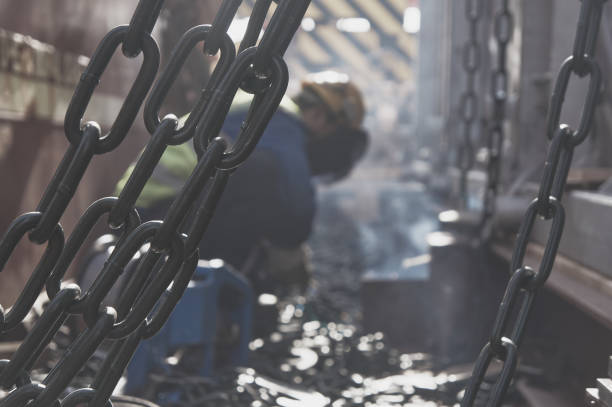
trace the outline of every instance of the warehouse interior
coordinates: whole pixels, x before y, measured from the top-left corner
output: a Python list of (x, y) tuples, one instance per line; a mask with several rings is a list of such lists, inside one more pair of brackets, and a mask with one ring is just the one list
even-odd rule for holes
[[(510, 407), (579, 406), (612, 407), (612, 91), (612, 6), (605, 0), (112, 0), (0, 1), (0, 281), (0, 407), (144, 406), (149, 407), (244, 406), (503, 406)], [(316, 149), (318, 117), (305, 90), (312, 89), (329, 111), (323, 120), (352, 120), (352, 86), (364, 104), (356, 125), (343, 123), (329, 137), (345, 132), (357, 137)], [(175, 178), (184, 174), (161, 216), (141, 200), (151, 183)], [(268, 229), (291, 236), (276, 242), (266, 234), (237, 262), (231, 257), (248, 237)], [(324, 154), (333, 169), (348, 155), (348, 166), (330, 174), (315, 169), (314, 150)], [(329, 83), (341, 89), (340, 114), (320, 92)], [(278, 173), (269, 172), (276, 160), (266, 159), (256, 166), (261, 153), (287, 154)], [(285, 146), (292, 130), (306, 138), (297, 156)], [(163, 168), (165, 157), (181, 151), (176, 168)], [(309, 163), (306, 181), (297, 180), (304, 155)], [(209, 257), (224, 240), (234, 244)]]

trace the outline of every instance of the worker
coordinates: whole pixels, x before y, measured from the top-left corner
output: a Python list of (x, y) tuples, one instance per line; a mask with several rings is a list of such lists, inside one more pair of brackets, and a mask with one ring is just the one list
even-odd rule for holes
[[(279, 284), (296, 284), (302, 287), (309, 280), (303, 245), (310, 234), (315, 210), (315, 193), (312, 177), (328, 183), (346, 177), (367, 148), (368, 135), (361, 127), (365, 112), (361, 93), (345, 74), (330, 71), (310, 75), (302, 82), (301, 91), (292, 99), (284, 97), (277, 112), (273, 116), (253, 153), (231, 176), (200, 246), (200, 258), (219, 258), (241, 270), (265, 269), (268, 276)], [(178, 146), (169, 146), (144, 189), (136, 204), (143, 220), (162, 219), (170, 205), (196, 164), (197, 157), (191, 142)], [(239, 101), (235, 100), (222, 128), (222, 135), (230, 143), (236, 139), (251, 100)], [(133, 164), (117, 184), (117, 193), (123, 188), (132, 170)], [(262, 252), (265, 259), (264, 264), (260, 261)]]

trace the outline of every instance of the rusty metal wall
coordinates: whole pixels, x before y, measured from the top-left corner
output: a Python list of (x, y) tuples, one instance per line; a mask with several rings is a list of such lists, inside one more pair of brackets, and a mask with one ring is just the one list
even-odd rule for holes
[[(0, 230), (5, 231), (12, 220), (21, 213), (34, 210), (67, 146), (62, 126), (63, 115), (81, 70), (99, 42), (109, 29), (117, 25), (128, 23), (138, 0), (107, 0), (103, 1), (83, 0), (0, 0), (0, 65), (0, 186)], [(69, 234), (78, 218), (93, 200), (112, 193), (115, 183), (149, 138), (139, 115), (132, 129), (120, 147), (112, 153), (95, 157), (77, 191), (61, 222), (66, 234)], [(133, 60), (122, 57), (120, 50), (115, 56), (104, 75), (84, 119), (95, 120), (102, 124), (103, 129), (108, 129), (139, 67), (141, 56)], [(185, 1), (169, 0), (154, 34), (160, 43), (163, 55), (167, 55), (181, 33), (191, 26), (211, 21), (218, 2), (214, 0), (199, 2), (186, 8)], [(44, 248), (35, 246), (24, 239), (0, 276), (0, 303), (5, 307), (10, 306), (31, 272)], [(202, 57), (195, 59), (180, 80), (167, 108), (179, 107), (179, 111), (190, 104), (184, 100), (188, 89), (193, 89), (195, 72), (200, 72), (203, 78), (207, 77), (208, 61)], [(78, 258), (69, 273), (74, 273)], [(98, 231), (104, 232), (104, 225), (99, 225)]]

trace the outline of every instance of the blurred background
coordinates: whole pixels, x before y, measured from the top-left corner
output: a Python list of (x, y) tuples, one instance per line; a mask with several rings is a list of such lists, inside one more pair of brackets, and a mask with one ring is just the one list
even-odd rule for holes
[[(387, 345), (411, 355), (410, 364), (424, 361), (417, 353), (437, 352), (438, 369), (473, 361), (488, 332), (507, 279), (512, 243), (523, 210), (536, 193), (547, 146), (545, 121), (553, 80), (562, 61), (570, 54), (579, 7), (579, 1), (509, 1), (514, 20), (507, 61), (509, 81), (501, 177), (494, 240), (485, 253), (466, 250), (435, 263), (432, 249), (441, 243), (430, 234), (440, 228), (438, 213), (453, 208), (450, 197), (457, 188), (456, 148), (461, 132), (459, 114), (466, 80), (461, 61), (468, 30), (462, 0), (314, 0), (285, 56), (290, 71), (289, 96), (300, 89), (300, 78), (311, 72), (334, 70), (347, 73), (364, 93), (367, 111), (365, 126), (372, 137), (368, 153), (350, 177), (336, 185), (318, 185), (319, 208), (310, 244), (315, 278), (309, 294), (318, 300), (315, 315), (356, 327), (372, 345), (383, 337), (366, 335), (381, 332)], [(612, 226), (612, 97), (608, 85), (612, 64), (612, 7), (606, 7), (597, 52), (605, 81), (591, 136), (576, 150), (569, 185), (566, 235), (561, 244), (558, 277), (542, 295), (530, 329), (536, 332), (525, 346), (529, 349), (522, 373), (529, 383), (518, 390), (514, 406), (576, 405), (582, 400), (584, 388), (606, 374), (607, 355), (612, 353), (612, 257), (609, 249)], [(63, 116), (79, 76), (101, 37), (113, 26), (128, 23), (137, 0), (19, 0), (0, 0), (0, 186), (0, 230), (5, 230), (16, 215), (34, 209), (68, 144), (63, 131)], [(95, 157), (61, 222), (67, 234), (92, 200), (111, 194), (119, 177), (149, 139), (140, 115), (127, 138), (114, 153)], [(484, 1), (483, 22), (477, 29), (482, 48), (481, 64), (475, 87), (481, 96), (472, 139), (476, 147), (476, 164), (468, 176), (469, 210), (479, 212), (486, 179), (485, 133), (492, 111), (489, 74), (495, 63), (495, 45), (491, 35), (498, 2)], [(168, 0), (153, 33), (162, 50), (162, 66), (179, 37), (191, 26), (211, 22), (222, 0)], [(141, 57), (131, 60), (115, 56), (85, 115), (108, 129), (138, 69)], [(165, 112), (188, 113), (215, 61), (194, 51), (164, 107)], [(0, 301), (5, 308), (15, 300), (44, 248), (22, 242), (0, 276)], [(577, 123), (586, 91), (585, 80), (572, 81), (561, 121)], [(237, 44), (243, 38), (254, 0), (244, 0), (228, 33)], [(547, 229), (538, 225), (531, 240), (535, 260)], [(476, 256), (487, 276), (464, 272)], [(400, 354), (384, 354), (400, 365)]]
[[(110, 0), (102, 3), (78, 0), (62, 0), (51, 2), (28, 0), (18, 2), (3, 0), (0, 4), (1, 53), (0, 144), (0, 181), (5, 188), (1, 196), (0, 227), (3, 231), (17, 214), (34, 209), (67, 145), (63, 132), (63, 117), (76, 83), (101, 37), (111, 28), (120, 24), (127, 24), (137, 2), (133, 0)], [(371, 151), (373, 155), (382, 155), (380, 164), (387, 160), (402, 163), (403, 148), (397, 149), (394, 144), (407, 140), (408, 127), (414, 116), (415, 74), (418, 45), (419, 13), (415, 2), (396, 0), (381, 2), (336, 0), (313, 2), (287, 56), (291, 79), (288, 94), (299, 91), (300, 79), (305, 73), (333, 69), (348, 73), (366, 95), (368, 110), (366, 127), (376, 129)], [(149, 138), (141, 120), (137, 120), (129, 136), (112, 157), (96, 156), (62, 221), (65, 230), (70, 231), (79, 216), (93, 200), (111, 193), (119, 177)], [(193, 25), (211, 23), (221, 0), (192, 1), (168, 0), (154, 32), (162, 50), (162, 65), (184, 31)], [(131, 60), (114, 56), (85, 116), (108, 127), (138, 69), (141, 57)], [(164, 110), (187, 113), (199, 94), (199, 86), (206, 78), (213, 61), (194, 52), (170, 94)], [(7, 304), (13, 301), (39, 255), (38, 247), (23, 245), (0, 278), (0, 295)], [(230, 37), (240, 43), (254, 2), (244, 1), (229, 31)]]

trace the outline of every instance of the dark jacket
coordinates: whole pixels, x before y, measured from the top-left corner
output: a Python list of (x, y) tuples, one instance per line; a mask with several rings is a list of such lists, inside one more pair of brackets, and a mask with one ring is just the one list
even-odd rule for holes
[[(315, 196), (305, 148), (305, 133), (302, 125), (296, 117), (279, 110), (273, 117), (252, 155), (231, 176), (207, 231), (200, 245), (200, 258), (220, 258), (237, 267), (241, 267), (252, 249), (264, 238), (275, 246), (290, 248), (303, 243), (309, 236), (315, 209)], [(238, 134), (242, 119), (241, 114), (230, 114), (227, 119), (222, 131), (232, 139)]]
[[(213, 217), (200, 245), (200, 257), (204, 259), (220, 258), (240, 269), (254, 247), (264, 239), (281, 248), (291, 248), (303, 243), (309, 236), (315, 209), (315, 194), (312, 184), (305, 143), (305, 130), (297, 115), (281, 107), (273, 116), (253, 153), (231, 176)], [(144, 221), (163, 218), (176, 194), (184, 183), (196, 163), (196, 155), (189, 141), (182, 146), (169, 146), (136, 204)], [(226, 119), (222, 132), (230, 141), (236, 139), (247, 110), (233, 107)], [(133, 169), (132, 165), (117, 186), (118, 191), (122, 188)]]

